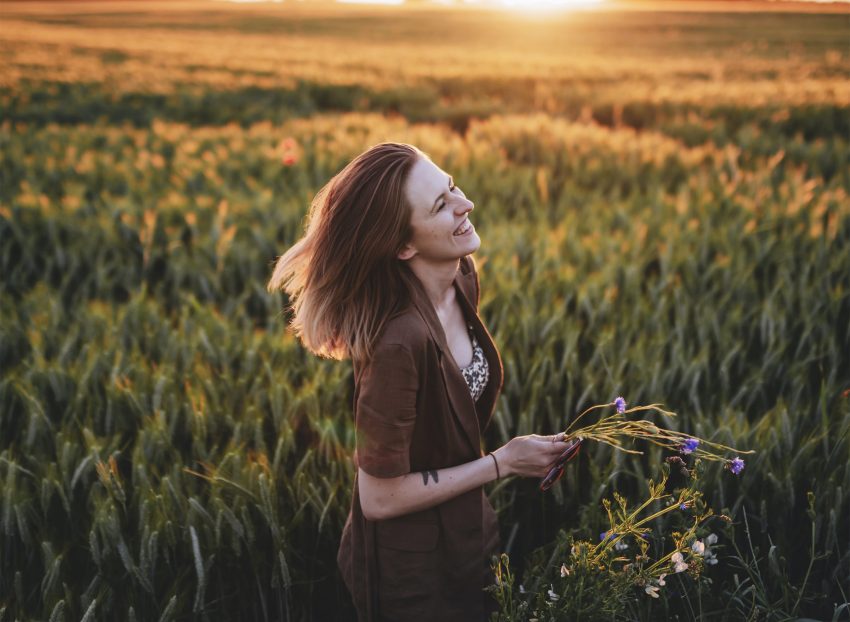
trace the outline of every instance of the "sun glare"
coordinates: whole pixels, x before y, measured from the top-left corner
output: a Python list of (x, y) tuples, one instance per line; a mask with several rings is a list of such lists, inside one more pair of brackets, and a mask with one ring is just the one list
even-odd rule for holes
[[(429, 0), (433, 4), (452, 5), (456, 6), (463, 5), (475, 5), (485, 7), (498, 7), (521, 13), (536, 14), (552, 13), (577, 8), (597, 6), (603, 4), (606, 0)], [(406, 4), (406, 0), (334, 0), (338, 3), (351, 4), (380, 4), (399, 5)], [(268, 0), (230, 0), (240, 2), (266, 1)]]
[(575, 8), (598, 6), (605, 0), (501, 0), (500, 4), (505, 8), (520, 12), (531, 13), (540, 13), (553, 12)]

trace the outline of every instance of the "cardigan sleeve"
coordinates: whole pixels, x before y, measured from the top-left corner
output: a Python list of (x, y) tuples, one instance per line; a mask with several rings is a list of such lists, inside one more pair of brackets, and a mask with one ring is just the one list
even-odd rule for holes
[(418, 372), (411, 352), (406, 345), (394, 343), (378, 345), (360, 375), (355, 408), (355, 426), (357, 465), (374, 477), (392, 478), (411, 472), (409, 452), (416, 418), (416, 405), (418, 385)]

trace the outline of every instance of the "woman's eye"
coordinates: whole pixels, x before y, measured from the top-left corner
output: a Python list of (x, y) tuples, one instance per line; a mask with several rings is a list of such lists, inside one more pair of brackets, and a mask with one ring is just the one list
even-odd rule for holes
[[(457, 188), (459, 191), (459, 187), (456, 185), (452, 185), (449, 190), (451, 191), (449, 192), (454, 192)], [(441, 211), (440, 210), (447, 205), (444, 201), (437, 209), (437, 211)]]

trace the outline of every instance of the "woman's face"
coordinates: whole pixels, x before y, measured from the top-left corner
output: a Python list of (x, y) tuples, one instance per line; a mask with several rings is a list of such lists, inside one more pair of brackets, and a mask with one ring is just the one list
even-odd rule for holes
[(412, 211), (411, 216), (412, 237), (399, 254), (399, 259), (406, 260), (416, 257), (430, 263), (453, 261), (478, 250), (481, 241), (467, 215), (474, 208), (474, 204), (466, 198), (461, 189), (453, 183), (452, 178), (427, 158), (420, 157), (409, 172), (404, 190)]

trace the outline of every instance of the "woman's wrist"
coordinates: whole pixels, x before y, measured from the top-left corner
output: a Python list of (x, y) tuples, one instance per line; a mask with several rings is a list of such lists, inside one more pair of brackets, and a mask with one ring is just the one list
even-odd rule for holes
[(495, 475), (496, 475), (495, 479), (498, 481), (501, 477), (500, 471), (499, 467), (498, 462), (495, 456), (491, 451), (489, 454), (488, 452), (488, 457), (492, 459), (495, 469)]
[(490, 454), (498, 465), (498, 471), (499, 479), (503, 479), (512, 474), (507, 460), (502, 447), (490, 453)]

